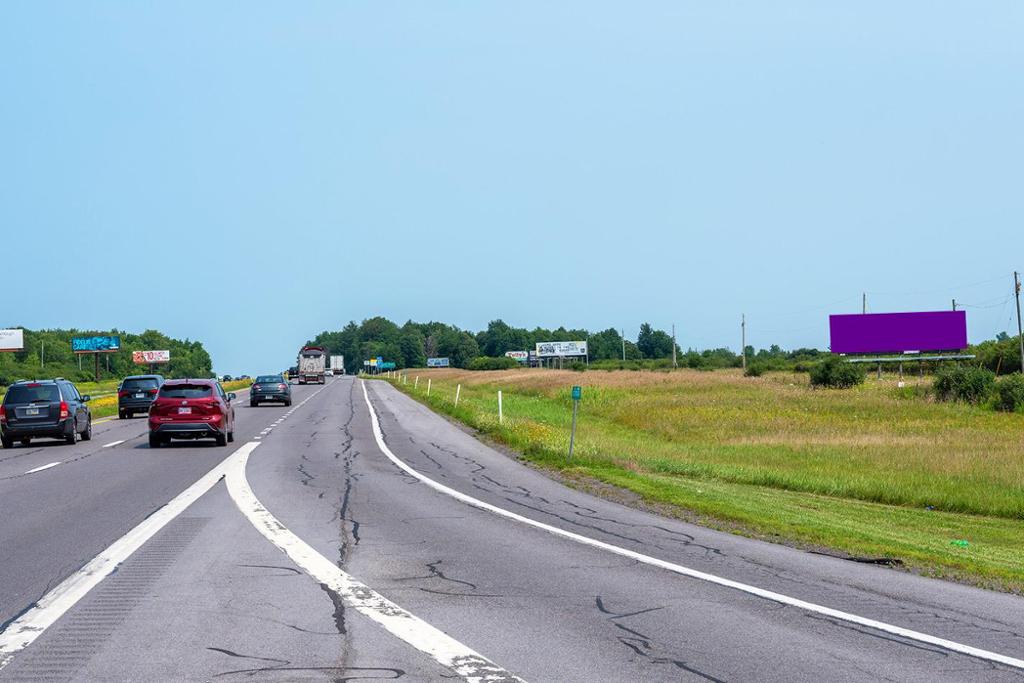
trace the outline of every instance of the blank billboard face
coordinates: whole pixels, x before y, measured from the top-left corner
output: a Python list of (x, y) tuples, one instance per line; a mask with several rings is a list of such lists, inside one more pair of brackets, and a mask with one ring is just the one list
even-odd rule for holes
[(958, 351), (967, 348), (966, 315), (964, 311), (936, 311), (930, 312), (830, 315), (830, 326), (831, 352), (839, 354), (924, 352), (929, 351)]

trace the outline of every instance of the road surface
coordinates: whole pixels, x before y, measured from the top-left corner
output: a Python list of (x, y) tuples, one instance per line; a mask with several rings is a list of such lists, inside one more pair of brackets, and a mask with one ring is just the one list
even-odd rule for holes
[(388, 385), (339, 376), (324, 386), (294, 386), (294, 407), (249, 407), (243, 395), (237, 405), (236, 442), (225, 448), (193, 443), (149, 450), (143, 419), (97, 423), (93, 441), (72, 446), (43, 445), (0, 451), (0, 624), (0, 681), (350, 681), (363, 680), (690, 681), (1024, 681), (1024, 599), (759, 542), (666, 519), (569, 489), (481, 443)]

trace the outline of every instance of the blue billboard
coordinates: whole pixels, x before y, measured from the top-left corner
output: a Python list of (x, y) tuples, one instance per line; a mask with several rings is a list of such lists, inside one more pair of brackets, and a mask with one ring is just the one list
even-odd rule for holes
[(73, 353), (93, 353), (116, 352), (120, 350), (120, 337), (115, 335), (113, 336), (99, 336), (73, 337), (71, 341)]

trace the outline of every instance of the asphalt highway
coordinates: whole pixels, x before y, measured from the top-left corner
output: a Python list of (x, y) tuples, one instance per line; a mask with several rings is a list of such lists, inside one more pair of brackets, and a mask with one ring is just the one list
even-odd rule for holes
[(1024, 681), (1024, 599), (756, 541), (651, 515), (570, 489), (490, 448), (384, 383), (340, 377), (323, 386), (294, 386), (294, 406), (250, 408), (243, 395), (237, 404), (236, 442), (223, 449), (206, 443), (148, 449), (144, 419), (97, 423), (93, 440), (72, 446), (39, 444), (0, 452), (0, 681), (353, 681), (357, 680), (696, 681)]

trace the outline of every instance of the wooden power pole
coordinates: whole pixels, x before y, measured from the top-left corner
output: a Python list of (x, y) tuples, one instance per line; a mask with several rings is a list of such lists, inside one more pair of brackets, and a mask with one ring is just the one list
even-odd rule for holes
[(747, 366), (746, 359), (745, 325), (745, 314), (741, 314), (741, 344), (742, 364), (742, 368), (745, 370)]
[(1014, 276), (1018, 332), (1018, 336), (1021, 360), (1021, 372), (1024, 373), (1024, 332), (1022, 330), (1020, 298), (1021, 288), (1020, 272), (1015, 271)]

